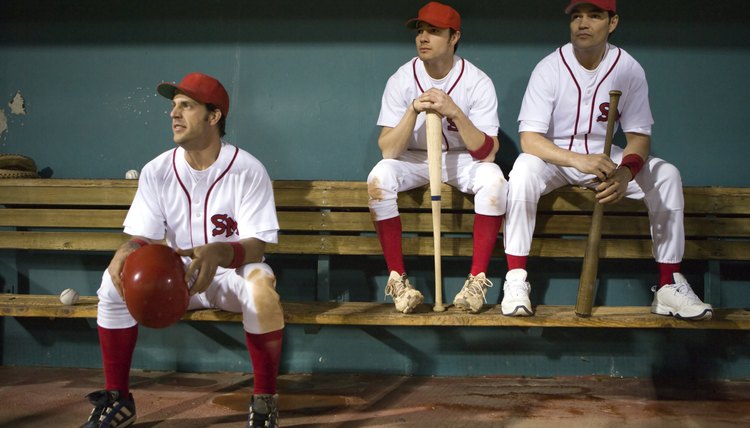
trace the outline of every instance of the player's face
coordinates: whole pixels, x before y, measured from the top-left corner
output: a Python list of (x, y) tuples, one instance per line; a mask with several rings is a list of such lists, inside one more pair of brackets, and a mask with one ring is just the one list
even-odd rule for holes
[(592, 5), (584, 4), (576, 7), (571, 13), (570, 18), (571, 41), (576, 50), (603, 50), (607, 42), (609, 34), (615, 30), (619, 19), (617, 14), (610, 18), (608, 12), (597, 8)]
[(174, 96), (172, 103), (172, 108), (170, 115), (172, 122), (173, 139), (175, 143), (188, 149), (198, 149), (210, 142), (213, 134), (217, 132), (214, 125), (218, 122), (218, 117), (221, 113), (208, 111), (205, 105), (194, 100), (183, 94), (179, 93)]
[(423, 61), (428, 62), (431, 60), (439, 59), (452, 58), (460, 33), (456, 32), (451, 36), (450, 29), (444, 29), (435, 27), (421, 21), (416, 30), (416, 45), (419, 58)]

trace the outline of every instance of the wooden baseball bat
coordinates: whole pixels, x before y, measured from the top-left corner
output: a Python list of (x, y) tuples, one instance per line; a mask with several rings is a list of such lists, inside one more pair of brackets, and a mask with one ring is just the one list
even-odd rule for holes
[[(592, 217), (592, 221), (583, 260), (575, 309), (576, 315), (580, 317), (591, 317), (593, 302), (595, 296), (599, 256), (599, 252), (603, 214), (603, 205), (595, 201)], [(607, 128), (605, 138), (604, 154), (610, 156), (615, 125), (619, 115), (618, 108), (619, 99), (621, 95), (621, 91), (613, 90), (609, 92), (610, 98), (608, 114)]]
[(429, 180), (432, 205), (432, 217), (433, 227), (434, 249), (435, 289), (435, 303), (433, 310), (440, 313), (446, 309), (443, 304), (442, 285), (441, 258), (441, 199), (442, 177), (442, 118), (438, 113), (429, 111), (426, 114), (426, 127), (427, 147), (429, 170)]

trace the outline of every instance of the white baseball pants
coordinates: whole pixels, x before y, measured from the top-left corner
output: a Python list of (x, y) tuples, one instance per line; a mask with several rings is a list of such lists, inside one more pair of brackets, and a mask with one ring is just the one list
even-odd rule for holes
[[(591, 174), (584, 174), (574, 168), (552, 165), (535, 156), (523, 153), (515, 161), (509, 180), (508, 211), (504, 225), (504, 244), (506, 254), (524, 256), (529, 255), (536, 218), (538, 202), (541, 196), (566, 185), (577, 185), (593, 188), (596, 177)], [(643, 199), (649, 214), (651, 233), (653, 244), (652, 252), (657, 263), (680, 263), (683, 257), (685, 241), (683, 216), (684, 210), (684, 199), (680, 174), (677, 168), (664, 160), (650, 156), (637, 176), (627, 187), (626, 197), (633, 199)], [(611, 158), (617, 165), (621, 162), (623, 149), (618, 146), (612, 146)]]
[[(279, 296), (275, 290), (276, 279), (272, 270), (266, 263), (251, 263), (234, 270), (219, 268), (213, 281), (205, 292), (196, 294), (190, 297), (188, 310), (204, 308), (215, 308), (236, 313), (242, 313), (244, 330), (253, 334), (261, 334), (278, 330), (284, 327), (283, 314)], [(125, 302), (117, 292), (111, 279), (109, 272), (105, 270), (100, 288), (97, 292), (99, 298), (97, 324), (103, 328), (114, 329), (130, 328), (138, 323), (130, 314)]]
[[(442, 152), (442, 181), (456, 188), (463, 193), (475, 195), (474, 202), (476, 213), (489, 216), (499, 216), (505, 214), (507, 197), (507, 182), (498, 164), (477, 161), (466, 151)], [(426, 151), (407, 151), (396, 159), (384, 159), (378, 162), (368, 176), (369, 206), (376, 222), (398, 216), (397, 193), (429, 184), (429, 169)]]

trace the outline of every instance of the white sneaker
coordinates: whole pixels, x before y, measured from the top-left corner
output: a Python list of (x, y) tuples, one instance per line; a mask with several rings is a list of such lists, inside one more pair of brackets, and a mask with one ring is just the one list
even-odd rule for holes
[(453, 303), (456, 307), (462, 310), (467, 310), (473, 313), (477, 313), (483, 306), (486, 301), (485, 295), (488, 288), (493, 286), (492, 282), (486, 278), (486, 274), (482, 272), (474, 276), (469, 274), (462, 289), (455, 297)]
[(504, 295), (501, 304), (501, 311), (504, 316), (531, 316), (533, 313), (529, 297), (531, 287), (529, 282), (526, 281), (527, 273), (525, 269), (512, 269), (506, 275), (506, 280), (503, 287)]
[(412, 286), (406, 276), (406, 274), (400, 275), (395, 271), (391, 271), (389, 279), (385, 289), (385, 295), (393, 298), (395, 306), (398, 311), (406, 314), (412, 312), (418, 305), (422, 303), (424, 299), (422, 294)]
[(712, 306), (703, 302), (694, 292), (684, 276), (679, 273), (674, 273), (673, 276), (675, 282), (664, 286), (660, 288), (656, 286), (652, 287), (652, 291), (655, 292), (651, 310), (652, 313), (661, 315), (672, 316), (679, 319), (692, 320), (708, 320), (712, 318), (713, 310)]

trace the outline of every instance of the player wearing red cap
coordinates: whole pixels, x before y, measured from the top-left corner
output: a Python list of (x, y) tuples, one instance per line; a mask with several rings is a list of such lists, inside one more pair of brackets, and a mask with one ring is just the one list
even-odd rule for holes
[(123, 301), (121, 274), (126, 257), (141, 245), (164, 241), (182, 256), (186, 267), (186, 281), (191, 285), (188, 309), (215, 308), (242, 314), (245, 338), (254, 372), (254, 393), (252, 397), (248, 427), (276, 427), (278, 416), (276, 382), (281, 352), (284, 320), (273, 271), (263, 260), (265, 244), (277, 242), (278, 224), (271, 182), (264, 167), (255, 157), (223, 140), (225, 122), (229, 112), (229, 98), (222, 84), (212, 77), (199, 73), (190, 73), (179, 84), (163, 83), (157, 87), (158, 93), (172, 101), (171, 120), (173, 139), (177, 146), (152, 160), (143, 168), (134, 200), (124, 222), (124, 231), (133, 237), (118, 249), (103, 276), (100, 288), (97, 320), (105, 377), (105, 389), (87, 395), (94, 408), (84, 427), (124, 427), (135, 423), (136, 410), (128, 379), (139, 327)]
[(417, 17), (408, 21), (406, 26), (416, 30), (415, 41), (418, 54), (402, 66), (389, 79), (384, 92), (378, 124), (382, 129), (378, 141), (383, 158), (368, 175), (369, 205), (390, 275), (385, 292), (392, 297), (399, 312), (410, 313), (424, 298), (407, 279), (401, 245), (402, 228), (397, 203), (397, 193), (425, 185), (429, 182), (425, 122), (425, 110), (437, 111), (442, 117), (443, 148), (442, 159), (442, 180), (463, 192), (475, 195), (474, 250), (471, 269), (463, 288), (453, 300), (457, 307), (473, 312), (478, 312), (484, 303), (485, 292), (492, 284), (485, 275), (505, 213), (507, 184), (500, 167), (493, 162), (499, 147), (497, 135), (499, 128), (497, 96), (491, 79), (473, 64), (455, 54), (461, 35), (461, 17), (455, 9), (437, 2), (431, 2), (421, 8)]
[[(684, 250), (683, 208), (684, 204), (680, 174), (677, 168), (663, 160), (650, 155), (652, 118), (648, 97), (648, 87), (643, 68), (627, 52), (609, 43), (609, 37), (619, 24), (615, 0), (572, 0), (565, 11), (570, 17), (570, 42), (546, 57), (538, 64), (531, 75), (518, 118), (522, 153), (517, 159), (510, 174), (507, 218), (504, 237), (508, 269), (501, 306), (502, 314), (512, 316), (528, 316), (533, 314), (529, 298), (530, 284), (527, 280), (526, 261), (530, 249), (539, 197), (557, 188), (572, 184), (593, 188), (600, 204), (613, 204), (625, 197), (643, 200), (649, 212), (654, 254), (660, 273), (659, 285), (653, 287), (652, 313), (694, 320), (711, 319), (712, 308), (697, 297), (679, 269)], [(609, 90), (622, 91), (618, 109), (618, 123), (624, 132), (627, 145), (623, 148), (613, 145), (610, 158), (603, 154), (609, 108)]]

